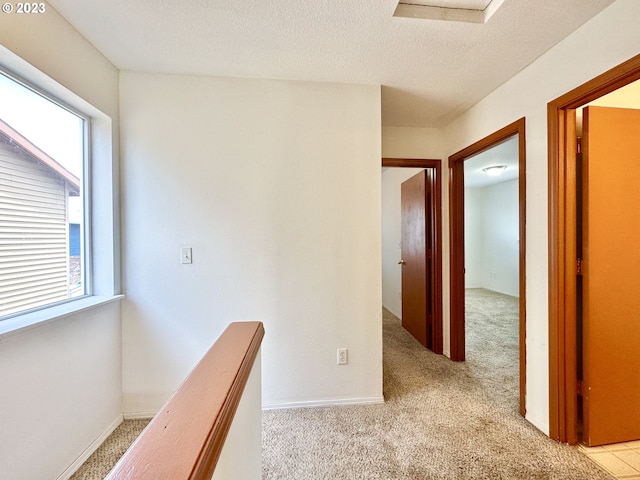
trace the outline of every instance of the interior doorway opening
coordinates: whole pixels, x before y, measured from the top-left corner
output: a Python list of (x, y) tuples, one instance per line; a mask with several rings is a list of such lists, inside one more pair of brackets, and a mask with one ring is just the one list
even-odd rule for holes
[[(473, 157), (513, 140), (517, 145), (518, 238), (519, 242), (517, 246), (518, 260), (517, 286), (519, 310), (518, 317), (519, 397), (519, 410), (521, 415), (525, 414), (526, 371), (525, 367), (526, 353), (525, 349), (526, 315), (525, 280), (526, 224), (526, 180), (525, 147), (525, 119), (523, 118), (449, 157), (450, 187), (450, 337), (451, 360), (464, 361), (466, 353), (465, 314), (466, 271), (465, 252), (465, 162)], [(489, 271), (496, 274), (491, 280), (498, 280), (497, 272)]]
[(640, 79), (640, 54), (556, 99), (548, 104), (549, 190), (549, 389), (550, 437), (562, 442), (574, 444), (580, 439), (579, 383), (578, 379), (581, 366), (579, 311), (579, 280), (576, 273), (579, 243), (579, 228), (577, 207), (577, 157), (578, 113), (581, 108), (625, 87)]
[[(423, 218), (430, 224), (427, 230), (429, 238), (424, 247), (424, 271), (417, 274), (424, 276), (424, 292), (418, 292), (424, 295), (426, 304), (424, 319), (413, 320), (424, 323), (424, 330), (428, 332), (427, 341), (417, 340), (435, 353), (441, 354), (443, 350), (442, 297), (442, 232), (441, 161), (430, 159), (416, 159), (382, 158), (383, 170), (392, 167), (395, 172), (401, 171), (404, 180), (421, 171), (428, 171), (426, 177), (430, 179), (428, 189), (430, 200), (421, 208), (429, 208)], [(395, 203), (389, 207), (393, 209), (393, 225), (386, 225), (383, 220), (383, 306), (396, 316), (403, 319), (404, 324), (403, 312), (405, 307), (402, 297), (403, 293), (401, 286), (403, 270), (400, 231), (401, 233), (400, 181), (397, 179), (397, 192), (393, 192)], [(388, 230), (399, 237), (387, 238), (389, 234)], [(382, 205), (384, 209), (390, 205)]]

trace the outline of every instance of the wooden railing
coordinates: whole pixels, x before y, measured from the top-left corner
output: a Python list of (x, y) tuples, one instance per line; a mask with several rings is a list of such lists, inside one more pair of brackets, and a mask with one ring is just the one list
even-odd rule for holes
[(155, 416), (106, 478), (108, 480), (160, 480), (164, 479), (179, 480), (211, 480), (223, 446), (264, 336), (264, 329), (261, 322), (239, 322), (230, 324), (160, 411)]

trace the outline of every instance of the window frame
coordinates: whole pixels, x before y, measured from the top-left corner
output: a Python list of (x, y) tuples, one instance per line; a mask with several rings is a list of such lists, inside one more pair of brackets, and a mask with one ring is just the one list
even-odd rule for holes
[(18, 316), (34, 312), (70, 302), (83, 298), (92, 296), (92, 287), (91, 228), (91, 186), (92, 182), (91, 173), (91, 118), (50, 93), (26, 80), (0, 64), (0, 74), (15, 82), (22, 87), (38, 95), (62, 109), (76, 116), (82, 120), (82, 175), (80, 179), (80, 187), (82, 206), (81, 251), (83, 288), (83, 294), (35, 307), (29, 308), (16, 312), (4, 315), (0, 314), (0, 322)]
[(81, 187), (83, 198), (84, 242), (84, 294), (40, 307), (0, 317), (0, 342), (6, 337), (37, 326), (124, 298), (120, 291), (121, 285), (119, 203), (119, 168), (117, 147), (114, 143), (113, 120), (109, 116), (8, 49), (0, 44), (0, 69), (3, 74), (41, 95), (84, 120), (84, 160)]

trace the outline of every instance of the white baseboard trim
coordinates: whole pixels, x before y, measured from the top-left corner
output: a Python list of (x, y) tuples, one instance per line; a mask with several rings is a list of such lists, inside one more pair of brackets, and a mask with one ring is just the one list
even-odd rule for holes
[(402, 318), (401, 310), (399, 313), (395, 311), (394, 310), (394, 309), (389, 307), (383, 303), (383, 305), (382, 306), (399, 319), (403, 319)]
[(547, 436), (549, 436), (549, 422), (536, 417), (528, 413), (525, 414), (525, 419), (535, 427)]
[(271, 410), (297, 408), (312, 408), (337, 406), (356, 405), (368, 405), (384, 403), (384, 396), (377, 396), (375, 397), (356, 398), (338, 399), (331, 399), (310, 401), (294, 402), (272, 403), (267, 403), (262, 405), (262, 410)]
[(57, 477), (57, 480), (68, 480), (85, 462), (104, 442), (123, 421), (123, 416), (119, 415), (81, 454), (69, 467)]
[(500, 289), (487, 287), (485, 286), (480, 286), (482, 287), (478, 287), (486, 290), (494, 292), (513, 297), (518, 298), (519, 298), (519, 292), (516, 293), (512, 292), (508, 292), (504, 290)]
[(123, 416), (125, 420), (138, 419), (148, 419), (153, 418), (156, 414), (157, 412), (146, 411), (143, 411), (139, 412), (124, 412)]

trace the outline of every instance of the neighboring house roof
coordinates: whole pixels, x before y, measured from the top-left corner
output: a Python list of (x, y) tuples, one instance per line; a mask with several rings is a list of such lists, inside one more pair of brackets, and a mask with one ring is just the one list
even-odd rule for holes
[(67, 182), (71, 195), (78, 195), (80, 187), (80, 179), (22, 135), (5, 122), (0, 119), (0, 142), (8, 144), (24, 153), (34, 161), (44, 166), (56, 175), (60, 177)]

